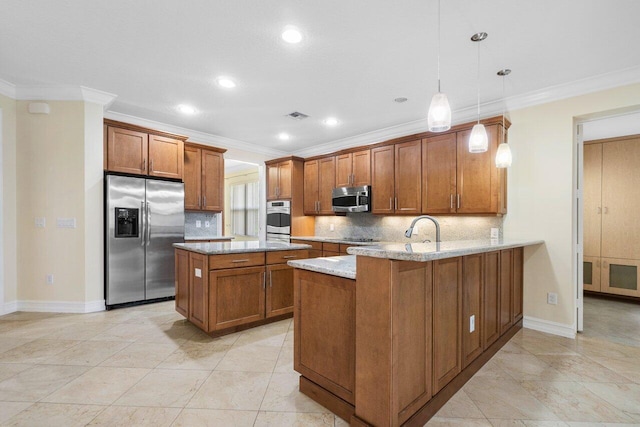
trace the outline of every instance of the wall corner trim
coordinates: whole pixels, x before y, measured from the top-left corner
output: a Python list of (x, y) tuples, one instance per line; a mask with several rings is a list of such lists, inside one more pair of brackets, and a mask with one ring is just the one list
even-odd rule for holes
[(576, 326), (574, 322), (573, 326), (546, 320), (528, 316), (524, 316), (523, 321), (523, 327), (529, 329), (560, 336), (573, 339), (576, 339)]
[(0, 94), (1, 94), (10, 98), (15, 99), (16, 99), (16, 86), (13, 84), (4, 80), (0, 79)]

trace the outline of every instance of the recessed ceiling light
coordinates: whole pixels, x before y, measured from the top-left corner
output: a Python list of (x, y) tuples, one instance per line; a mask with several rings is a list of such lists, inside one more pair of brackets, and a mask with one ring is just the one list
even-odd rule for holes
[(280, 133), (279, 135), (278, 133), (278, 138), (281, 140), (285, 141), (290, 139), (290, 135), (286, 133)]
[(216, 81), (219, 86), (226, 88), (232, 88), (236, 87), (236, 83), (232, 80), (230, 78), (224, 77), (218, 77)]
[(282, 39), (287, 42), (292, 44), (296, 44), (300, 42), (302, 39), (302, 35), (300, 31), (295, 27), (291, 26), (287, 26), (284, 30), (281, 35)]
[(397, 97), (399, 98), (395, 98), (394, 101), (398, 103), (403, 103), (407, 101), (409, 99), (405, 97)]
[(187, 105), (183, 104), (179, 104), (177, 108), (181, 113), (188, 114), (194, 114), (196, 113), (196, 109), (194, 107)]
[(324, 124), (328, 126), (335, 126), (338, 124), (338, 120), (337, 119), (333, 117), (330, 117), (324, 120)]

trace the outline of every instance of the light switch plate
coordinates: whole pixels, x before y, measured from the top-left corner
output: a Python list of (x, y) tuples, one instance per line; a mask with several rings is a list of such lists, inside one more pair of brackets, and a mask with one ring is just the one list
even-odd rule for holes
[(335, 227), (333, 223), (332, 222), (329, 226), (331, 232), (335, 231)]
[(553, 305), (557, 305), (558, 303), (558, 294), (556, 293), (548, 293), (547, 296), (547, 303)]
[(475, 330), (475, 315), (471, 315), (470, 318), (470, 333), (474, 332)]
[(492, 239), (499, 239), (499, 228), (491, 228), (490, 237)]
[(45, 228), (46, 226), (46, 218), (44, 217), (36, 217), (34, 222), (36, 228)]

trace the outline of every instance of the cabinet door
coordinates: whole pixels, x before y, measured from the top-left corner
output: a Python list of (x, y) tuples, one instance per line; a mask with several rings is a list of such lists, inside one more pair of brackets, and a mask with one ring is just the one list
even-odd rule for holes
[(490, 252), (485, 254), (483, 297), (482, 334), (483, 336), (483, 349), (485, 350), (497, 340), (501, 336), (500, 329), (500, 251)]
[(209, 297), (208, 276), (207, 272), (208, 268), (206, 255), (195, 253), (189, 253), (189, 308), (188, 317), (189, 321), (201, 329), (207, 332), (209, 331), (209, 320), (208, 301)]
[(512, 326), (514, 318), (513, 297), (513, 250), (511, 249), (499, 251), (501, 259), (500, 264), (500, 335), (504, 333)]
[(371, 184), (371, 161), (370, 150), (362, 150), (352, 154), (353, 158), (352, 175), (353, 173), (352, 184), (354, 186), (363, 186)]
[(154, 135), (149, 135), (148, 149), (149, 151), (149, 175), (152, 176), (177, 179), (183, 179), (184, 150), (184, 145), (183, 141)]
[(246, 267), (222, 270), (214, 270), (209, 273), (210, 288), (209, 293), (209, 323), (212, 330), (217, 330), (240, 325), (263, 319), (265, 315), (265, 267)]
[(278, 198), (283, 199), (292, 199), (292, 183), (293, 163), (292, 159), (278, 164)]
[(419, 214), (421, 210), (422, 178), (421, 153), (421, 140), (413, 141), (395, 145), (395, 213), (406, 214)]
[(584, 248), (584, 253), (585, 257), (600, 257), (601, 253), (602, 199), (602, 149), (603, 144), (588, 144), (584, 145), (584, 214), (583, 218)]
[(147, 156), (148, 150), (148, 134), (129, 130), (112, 127), (108, 127), (107, 148), (107, 166), (108, 171), (146, 175), (148, 170)]
[(476, 254), (463, 257), (462, 298), (463, 302), (462, 317), (462, 368), (464, 368), (482, 353), (483, 349), (482, 334), (482, 315), (481, 311), (483, 275), (484, 273), (484, 254)]
[(371, 165), (372, 203), (372, 214), (392, 214), (394, 211), (395, 182), (394, 169), (394, 146), (390, 146), (377, 147), (371, 150)]
[(583, 256), (583, 288), (585, 291), (600, 292), (601, 290), (601, 258), (597, 257), (593, 257)]
[(184, 146), (184, 188), (185, 198), (184, 202), (186, 210), (197, 210), (201, 209), (201, 201), (202, 163), (201, 150), (197, 148), (189, 146)]
[(318, 192), (319, 192), (319, 160), (312, 160), (304, 163), (304, 178), (303, 201), (303, 206), (304, 214), (310, 215), (317, 214), (319, 196)]
[(423, 177), (422, 200), (422, 212), (430, 214), (455, 212), (457, 190), (456, 185), (456, 168), (457, 162), (456, 158), (457, 148), (455, 132), (424, 139), (422, 143), (422, 165)]
[(215, 211), (219, 212), (223, 210), (224, 176), (224, 161), (222, 153), (206, 150), (202, 150), (202, 210)]
[(335, 157), (331, 156), (332, 157), (323, 158), (319, 160), (318, 191), (318, 214), (333, 214), (332, 205), (332, 191), (335, 186)]
[(489, 140), (489, 148), (487, 152), (481, 153), (470, 153), (468, 149), (468, 142), (471, 130), (457, 132), (457, 190), (459, 198), (459, 203), (457, 203), (457, 213), (498, 213), (500, 182), (498, 170), (495, 166), (495, 159), (498, 142), (498, 125), (485, 126)]
[(188, 299), (189, 295), (189, 278), (190, 274), (189, 261), (189, 252), (182, 250), (175, 250), (175, 307), (176, 311), (188, 319), (189, 314), (188, 311), (189, 303)]
[(637, 214), (640, 210), (640, 173), (638, 167), (640, 163), (640, 137), (631, 139), (604, 143), (603, 148), (602, 175), (602, 257), (611, 258), (640, 259), (640, 227), (638, 223)]
[(272, 164), (267, 166), (267, 200), (274, 200), (278, 198), (278, 164)]
[(640, 268), (640, 261), (636, 260), (608, 258), (602, 258), (601, 292), (627, 296), (640, 297), (640, 289), (638, 281), (638, 271)]
[(523, 247), (513, 248), (513, 323), (518, 322), (523, 316)]
[(286, 264), (276, 264), (267, 266), (266, 308), (266, 318), (272, 317), (293, 312), (293, 273), (294, 269)]
[(434, 261), (433, 284), (433, 391), (434, 395), (453, 379), (461, 370), (461, 340), (462, 298), (462, 259), (458, 257)]
[(345, 187), (352, 186), (352, 176), (353, 172), (352, 168), (353, 164), (353, 155), (351, 153), (335, 156), (336, 166), (336, 170), (335, 187)]

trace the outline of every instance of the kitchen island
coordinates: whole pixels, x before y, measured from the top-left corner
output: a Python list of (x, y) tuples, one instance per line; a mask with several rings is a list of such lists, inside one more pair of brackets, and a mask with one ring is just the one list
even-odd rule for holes
[(522, 327), (524, 246), (537, 245), (542, 241), (485, 240), (411, 244), (395, 244), (348, 248), (349, 256), (289, 261), (294, 268), (294, 369), (300, 373), (300, 390), (353, 425), (372, 426), (422, 425)]
[(293, 268), (285, 263), (290, 260), (307, 258), (309, 245), (259, 241), (241, 241), (237, 242), (196, 243), (177, 243), (173, 245), (175, 249), (175, 284), (176, 290), (175, 305), (177, 311), (202, 330), (213, 335), (221, 335), (279, 320), (292, 316), (293, 308)]

